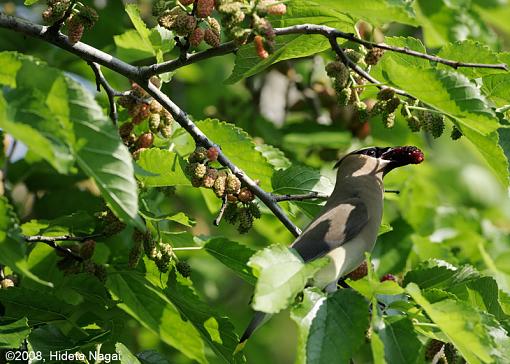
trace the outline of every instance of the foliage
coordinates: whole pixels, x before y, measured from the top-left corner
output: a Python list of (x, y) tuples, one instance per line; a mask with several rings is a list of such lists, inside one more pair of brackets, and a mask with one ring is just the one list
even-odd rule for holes
[[(144, 1), (127, 5), (109, 0), (96, 10), (92, 1), (5, 1), (0, 9), (0, 127), (4, 146), (0, 152), (0, 356), (17, 347), (43, 353), (39, 362), (59, 362), (49, 352), (118, 354), (121, 363), (234, 363), (267, 361), (281, 363), (420, 363), (429, 362), (510, 363), (510, 202), (508, 197), (510, 145), (510, 74), (506, 68), (485, 66), (510, 63), (507, 1), (386, 0), (190, 1)], [(367, 256), (366, 274), (362, 279), (345, 278), (337, 292), (327, 293), (307, 285), (316, 272), (330, 262), (326, 257), (306, 263), (288, 246), (293, 240), (291, 224), (304, 228), (319, 212), (325, 199), (313, 197), (279, 202), (283, 214), (279, 214), (274, 195), (330, 195), (334, 186), (336, 161), (346, 152), (369, 145), (415, 145), (425, 152), (426, 163), (393, 172), (384, 178), (387, 189), (399, 189), (399, 195), (386, 193), (383, 222), (374, 252)], [(237, 341), (251, 314), (251, 309), (276, 316), (250, 339), (243, 352), (236, 351)], [(43, 35), (12, 26), (9, 15), (47, 21)], [(90, 60), (99, 61), (102, 73), (92, 72)], [(68, 39), (50, 33), (61, 26)], [(118, 117), (109, 119), (115, 105)]]

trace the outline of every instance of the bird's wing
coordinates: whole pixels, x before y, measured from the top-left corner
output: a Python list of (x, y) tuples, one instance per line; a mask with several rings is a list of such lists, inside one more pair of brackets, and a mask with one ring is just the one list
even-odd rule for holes
[(352, 198), (346, 200), (315, 219), (297, 239), (291, 246), (298, 252), (305, 262), (321, 257), (350, 240), (358, 234), (368, 222), (369, 218), (368, 212), (364, 203), (358, 198)]

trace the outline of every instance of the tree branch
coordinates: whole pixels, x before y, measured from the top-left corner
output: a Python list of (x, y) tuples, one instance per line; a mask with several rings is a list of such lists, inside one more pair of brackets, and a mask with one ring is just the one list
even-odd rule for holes
[(82, 262), (84, 260), (81, 256), (70, 249), (59, 245), (55, 242), (60, 241), (72, 241), (83, 242), (87, 240), (99, 237), (102, 234), (93, 234), (95, 235), (81, 236), (73, 236), (69, 235), (59, 236), (46, 236), (40, 235), (28, 236), (24, 236), (25, 241), (29, 243), (33, 243), (40, 242), (45, 244), (51, 247), (56, 250), (61, 252), (69, 256), (78, 261)]
[(106, 93), (108, 98), (109, 104), (109, 116), (112, 121), (114, 125), (117, 125), (118, 118), (117, 107), (114, 97), (122, 94), (118, 92), (112, 88), (102, 73), (100, 67), (97, 63), (88, 61), (88, 64), (92, 69), (95, 75), (96, 81), (96, 87), (98, 92), (100, 92), (101, 85)]
[(215, 226), (219, 226), (225, 212), (226, 208), (228, 204), (227, 196), (225, 194), (222, 199), (222, 205), (218, 214), (213, 223)]
[(294, 194), (296, 195), (288, 194), (281, 195), (275, 194), (271, 194), (272, 199), (276, 202), (291, 201), (302, 201), (312, 199), (325, 199), (329, 198), (329, 195), (321, 193), (316, 191), (312, 191), (312, 192), (304, 194)]

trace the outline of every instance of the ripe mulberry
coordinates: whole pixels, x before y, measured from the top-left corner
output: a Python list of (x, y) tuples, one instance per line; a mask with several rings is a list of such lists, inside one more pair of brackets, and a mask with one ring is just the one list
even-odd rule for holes
[(198, 27), (194, 29), (189, 38), (189, 42), (191, 46), (192, 47), (194, 48), (198, 47), (203, 40), (204, 38), (204, 30), (201, 28)]
[(264, 47), (264, 44), (263, 37), (259, 35), (256, 35), (254, 39), (254, 44), (257, 55), (262, 59), (265, 59), (269, 57), (269, 53), (267, 51)]
[(83, 35), (84, 31), (84, 26), (81, 22), (79, 18), (77, 16), (73, 15), (72, 17), (68, 19), (66, 23), (68, 31), (68, 39), (71, 44), (75, 44), (76, 43), (80, 40)]
[(215, 31), (210, 28), (204, 31), (204, 41), (209, 45), (213, 47), (218, 47), (220, 44), (220, 36)]
[(196, 9), (196, 15), (200, 18), (205, 18), (209, 17), (212, 13), (214, 9), (214, 0), (197, 0)]

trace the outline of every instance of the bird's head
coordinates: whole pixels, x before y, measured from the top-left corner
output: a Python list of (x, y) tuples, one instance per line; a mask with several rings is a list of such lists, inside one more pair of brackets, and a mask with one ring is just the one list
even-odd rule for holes
[(363, 160), (372, 164), (379, 166), (384, 175), (396, 168), (410, 164), (420, 164), (424, 159), (424, 154), (420, 149), (414, 146), (400, 146), (396, 147), (370, 147), (351, 152), (345, 156), (336, 163), (335, 168), (342, 168), (344, 163), (346, 163)]

